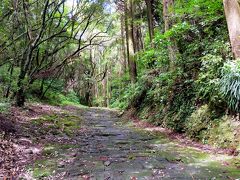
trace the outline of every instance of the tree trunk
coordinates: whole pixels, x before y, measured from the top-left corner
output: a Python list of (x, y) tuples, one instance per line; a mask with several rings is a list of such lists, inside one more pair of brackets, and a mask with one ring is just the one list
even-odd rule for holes
[(225, 13), (226, 18), (229, 32), (230, 40), (232, 48), (232, 51), (235, 58), (236, 59), (240, 58), (240, 8), (239, 4), (237, 0), (223, 0), (224, 7)]
[(12, 86), (12, 82), (13, 80), (12, 79), (14, 67), (13, 63), (12, 66), (11, 64), (9, 69), (10, 73), (9, 80), (10, 78), (9, 83), (8, 85), (7, 88), (5, 95), (5, 98), (9, 98), (10, 92)]
[(107, 107), (107, 77), (105, 77), (102, 83), (103, 87), (103, 99), (104, 97), (103, 102), (103, 107)]
[(144, 37), (142, 31), (141, 26), (139, 26), (139, 41), (140, 45), (139, 45), (141, 50), (143, 50), (145, 48), (144, 45)]
[(127, 50), (127, 55), (129, 67), (129, 71), (131, 82), (134, 84), (136, 82), (137, 78), (137, 73), (135, 57), (135, 52), (134, 37), (134, 33), (133, 10), (133, 0), (125, 0), (125, 28), (126, 32)]
[(151, 46), (153, 46), (154, 30), (154, 22), (153, 13), (153, 9), (152, 4), (153, 4), (152, 0), (145, 0), (145, 1), (147, 8), (147, 13), (148, 19), (147, 17), (148, 23), (149, 35)]
[(165, 32), (169, 30), (171, 28), (172, 24), (171, 19), (170, 19), (172, 14), (171, 10), (172, 6), (173, 8), (174, 2), (173, 0), (163, 0), (163, 12), (164, 24)]
[(39, 93), (40, 97), (42, 97), (44, 89), (44, 81), (46, 80), (42, 79), (40, 88), (40, 92)]
[[(171, 16), (173, 16), (173, 12), (174, 0), (163, 0), (163, 14), (164, 20), (165, 32), (166, 32), (171, 29), (171, 28), (173, 24), (172, 19), (171, 21)], [(172, 38), (170, 38), (171, 45), (168, 46), (169, 55), (170, 61), (171, 61), (170, 66), (174, 67), (173, 61), (174, 62), (176, 60), (177, 56), (176, 53), (177, 55), (178, 50), (175, 40)]]
[(88, 91), (86, 92), (85, 93), (86, 105), (90, 107), (91, 107), (91, 96), (89, 91)]
[[(109, 107), (110, 105), (110, 84), (109, 77), (109, 73), (108, 72), (106, 78), (107, 80), (106, 79), (107, 83), (106, 87), (107, 85), (106, 89), (107, 87), (106, 91), (107, 89), (106, 96), (107, 94), (106, 100), (107, 98), (106, 103), (106, 107)], [(112, 70), (108, 71), (111, 72), (111, 71)]]
[(16, 105), (19, 107), (23, 107), (25, 103), (25, 92), (23, 82), (25, 78), (25, 73), (23, 72), (21, 72), (19, 76), (17, 85), (18, 89), (16, 95)]
[(140, 51), (144, 48), (143, 46), (141, 27), (140, 25), (134, 25), (133, 27), (134, 33), (133, 31), (134, 37), (134, 52), (136, 53)]
[(123, 70), (124, 74), (127, 70), (127, 63), (126, 48), (125, 37), (124, 28), (125, 24), (124, 26), (124, 15), (122, 15), (121, 18), (121, 35), (122, 45), (121, 50), (122, 56)]

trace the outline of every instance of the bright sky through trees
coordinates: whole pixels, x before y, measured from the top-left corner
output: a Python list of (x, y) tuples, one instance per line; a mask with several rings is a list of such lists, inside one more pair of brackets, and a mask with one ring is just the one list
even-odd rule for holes
[(76, 0), (67, 0), (66, 2), (67, 6), (71, 7), (72, 5), (76, 3)]
[[(108, 0), (105, 4), (105, 12), (108, 13), (112, 14), (112, 13), (116, 12), (116, 4), (111, 0), (109, 2)], [(66, 0), (66, 5), (70, 7), (72, 7), (72, 5), (76, 5), (77, 1), (78, 0)]]

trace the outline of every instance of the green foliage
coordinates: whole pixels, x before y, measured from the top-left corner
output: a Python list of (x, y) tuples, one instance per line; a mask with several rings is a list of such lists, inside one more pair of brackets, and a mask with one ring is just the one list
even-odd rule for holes
[(132, 103), (134, 103), (136, 99), (140, 96), (141, 96), (141, 95), (145, 88), (145, 86), (143, 86), (140, 82), (136, 84), (129, 84), (128, 86), (124, 88), (124, 92), (111, 106), (115, 108), (125, 109), (129, 107)]
[(221, 103), (221, 101), (223, 101), (221, 97), (220, 86), (221, 69), (223, 65), (223, 59), (219, 56), (209, 54), (207, 55), (206, 55), (201, 58), (202, 64), (198, 78), (195, 83), (196, 85), (197, 93), (197, 97), (201, 100), (203, 100), (210, 103), (216, 103), (214, 104)]
[[(104, 104), (105, 98), (102, 96), (95, 98), (92, 100), (94, 105), (95, 106), (100, 107)], [(81, 103), (81, 100), (80, 101)]]
[(68, 93), (64, 95), (62, 92), (50, 91), (46, 94), (44, 101), (45, 101), (50, 104), (55, 105), (78, 105), (80, 104), (79, 99), (76, 94), (72, 91), (73, 92), (68, 92)]
[(212, 110), (211, 109), (208, 105), (204, 105), (199, 108), (195, 110), (192, 114), (187, 120), (185, 124), (185, 130), (189, 137), (194, 138), (198, 140), (200, 140), (204, 143), (211, 144), (217, 147), (230, 148), (240, 148), (239, 144), (240, 142), (240, 138), (239, 133), (240, 123), (230, 116), (224, 115), (226, 116), (218, 117), (216, 116), (216, 112)]
[(130, 86), (126, 86), (126, 84), (129, 84), (129, 76), (130, 75), (126, 74), (121, 77), (113, 79), (111, 85), (112, 91), (112, 95), (110, 103), (110, 106), (114, 108), (126, 109), (128, 105), (129, 102), (127, 98), (123, 98), (126, 97), (125, 95), (129, 89)]
[(0, 95), (2, 95), (3, 96), (7, 89), (8, 88), (10, 88), (11, 93), (12, 92), (16, 92), (18, 88), (17, 85), (17, 79), (19, 74), (19, 70), (21, 69), (14, 67), (11, 74), (11, 65), (6, 64), (6, 65), (1, 66), (0, 69), (0, 82), (1, 86), (0, 89)]
[(172, 42), (168, 39), (171, 38), (178, 39), (182, 37), (182, 35), (189, 31), (191, 29), (191, 25), (188, 22), (184, 21), (185, 22), (178, 23), (173, 25), (173, 26), (170, 30), (166, 31), (163, 35), (163, 37), (169, 41), (168, 44), (169, 44)]
[(171, 38), (178, 39), (182, 37), (183, 35), (189, 31), (191, 26), (186, 22), (176, 24), (169, 30), (164, 33), (156, 32), (153, 40), (155, 48), (152, 47), (147, 40), (148, 46), (147, 44), (147, 49), (139, 53), (137, 57), (138, 57), (138, 63), (140, 70), (144, 68), (144, 67), (151, 68), (155, 67), (160, 68), (166, 70), (169, 66), (170, 63), (169, 58), (169, 51), (168, 46), (173, 44), (172, 43)]
[(223, 72), (223, 76), (221, 80), (221, 90), (223, 94), (226, 99), (228, 104), (231, 109), (237, 112), (240, 112), (240, 62), (239, 60), (235, 62), (229, 62), (224, 65)]
[(154, 37), (154, 44), (156, 48), (152, 48), (151, 44), (146, 40), (147, 45), (147, 49), (138, 53), (137, 56), (138, 69), (140, 74), (144, 74), (144, 71), (143, 71), (145, 68), (150, 69), (157, 67), (157, 68), (161, 68), (165, 69), (169, 66), (169, 62), (168, 49), (167, 47), (169, 44), (170, 43), (166, 36), (165, 36), (157, 31)]
[[(41, 93), (41, 81), (35, 81), (30, 87), (27, 95), (29, 99), (29, 101), (33, 101), (49, 103), (49, 104), (54, 105), (60, 106), (61, 105), (80, 105), (79, 98), (75, 92), (74, 91), (64, 92), (64, 83), (62, 80), (58, 80), (52, 83), (51, 82), (52, 81), (47, 81), (45, 82)], [(48, 87), (50, 84), (51, 83), (51, 85), (49, 89), (48, 89), (43, 97), (42, 96), (44, 92)]]
[[(174, 6), (171, 10), (173, 15), (169, 17), (173, 24), (168, 31), (164, 32), (164, 30), (155, 32), (153, 46), (149, 41), (149, 37), (145, 38), (146, 49), (137, 54), (138, 69), (139, 73), (138, 82), (133, 86), (124, 87), (118, 100), (114, 105), (119, 105), (123, 108), (129, 107), (137, 96), (144, 96), (136, 108), (137, 114), (144, 119), (152, 122), (155, 124), (167, 127), (180, 132), (185, 131), (192, 137), (203, 141), (207, 138), (206, 134), (218, 120), (223, 121), (220, 117), (226, 113), (226, 101), (232, 102), (238, 106), (239, 100), (236, 94), (240, 95), (240, 84), (238, 87), (238, 81), (233, 81), (239, 74), (231, 70), (225, 72), (223, 77), (222, 69), (225, 61), (232, 59), (228, 33), (224, 15), (223, 5), (221, 0), (214, 1), (196, 0), (191, 0), (187, 1), (177, 0)], [(170, 61), (169, 46), (176, 46), (176, 50), (175, 54), (176, 58), (173, 62)], [(223, 82), (230, 84), (225, 87), (223, 94)], [(161, 13), (159, 19), (163, 19)], [(236, 87), (231, 86), (234, 82)], [(163, 8), (160, 2), (159, 7)]]
[(209, 126), (211, 126), (212, 117), (212, 113), (208, 106), (209, 105), (204, 105), (198, 109), (194, 112), (192, 114), (187, 120), (185, 123), (185, 128), (188, 135), (193, 138), (201, 139), (201, 135), (202, 131), (206, 130)]
[(239, 150), (240, 150), (240, 133), (239, 131), (240, 125), (239, 121), (238, 121), (230, 116), (229, 116), (226, 115), (221, 118), (217, 120), (215, 120), (215, 122), (209, 130), (205, 132), (205, 138), (209, 144), (212, 144), (219, 147), (228, 148), (235, 148)]
[(189, 91), (186, 92), (181, 94), (176, 94), (174, 97), (172, 103), (171, 101), (171, 105), (168, 110), (167, 115), (164, 120), (165, 120), (164, 123), (167, 127), (174, 130), (178, 132), (184, 132), (184, 126), (185, 122), (187, 119), (191, 114), (194, 109), (194, 105), (193, 96), (192, 97), (190, 93), (189, 95)]
[(0, 113), (7, 113), (9, 109), (11, 104), (7, 102), (2, 102), (1, 100), (0, 105)]
[(158, 58), (160, 55), (161, 54), (160, 51), (158, 52), (153, 49), (150, 49), (143, 52), (140, 52), (138, 55), (138, 59), (137, 59), (139, 63), (138, 62), (138, 67), (141, 69), (143, 69), (143, 67), (147, 67), (149, 68), (153, 66), (156, 62), (157, 60), (158, 62)]
[(181, 0), (177, 0), (176, 3), (176, 7), (174, 10), (176, 14), (177, 17), (179, 17), (179, 15), (186, 16), (186, 15), (190, 17), (191, 18), (198, 20), (198, 18), (200, 18), (204, 20), (205, 22), (212, 21), (216, 19), (222, 18), (223, 14), (223, 8), (222, 1), (220, 0), (211, 1), (205, 0), (191, 0), (185, 1)]
[(172, 86), (173, 85), (175, 76), (174, 75), (172, 72), (165, 72), (167, 73), (162, 73), (158, 76), (154, 78), (153, 78), (152, 82), (152, 86), (147, 93), (147, 98), (151, 101), (153, 100), (154, 102), (166, 104), (168, 99), (170, 89)]

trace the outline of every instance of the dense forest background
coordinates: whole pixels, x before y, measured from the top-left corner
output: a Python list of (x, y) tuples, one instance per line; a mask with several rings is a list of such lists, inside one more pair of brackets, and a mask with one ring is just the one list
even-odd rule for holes
[(35, 0), (3, 0), (0, 6), (0, 74), (0, 109), (3, 113), (13, 104), (23, 107), (25, 103), (38, 102), (44, 102), (55, 105), (78, 105), (110, 107), (126, 110), (132, 115), (157, 125), (169, 128), (178, 132), (183, 132), (196, 139), (208, 144), (239, 149), (240, 139), (240, 125), (239, 121), (240, 101), (240, 65), (239, 60), (240, 10), (238, 0), (152, 0), (98, 1), (84, 0), (80, 1), (50, 0), (39, 1)]

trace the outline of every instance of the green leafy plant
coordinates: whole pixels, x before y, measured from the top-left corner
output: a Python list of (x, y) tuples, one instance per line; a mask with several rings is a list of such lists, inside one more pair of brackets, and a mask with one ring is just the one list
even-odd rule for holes
[(192, 113), (190, 117), (189, 117), (185, 123), (185, 128), (187, 133), (190, 137), (200, 139), (201, 133), (203, 131), (207, 129), (211, 124), (212, 117), (212, 113), (210, 110), (208, 105), (204, 105)]
[(220, 85), (221, 73), (221, 69), (223, 65), (223, 59), (219, 56), (209, 54), (201, 58), (202, 64), (198, 78), (198, 79), (195, 83), (195, 84), (197, 91), (197, 96), (200, 100), (212, 103), (219, 103), (222, 101), (221, 94), (219, 86)]
[(221, 79), (221, 91), (226, 99), (228, 104), (231, 109), (237, 112), (240, 112), (240, 62), (239, 60), (235, 62), (228, 62), (224, 65), (222, 73), (223, 73), (223, 75)]

